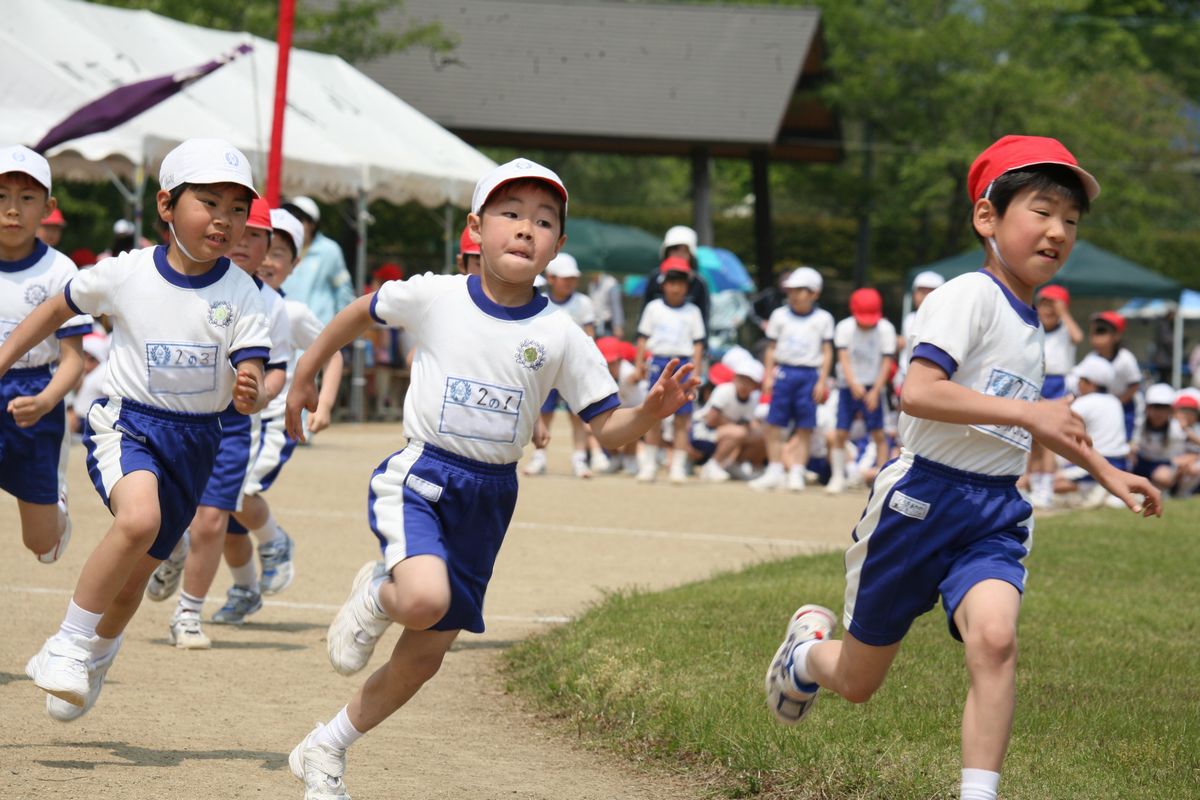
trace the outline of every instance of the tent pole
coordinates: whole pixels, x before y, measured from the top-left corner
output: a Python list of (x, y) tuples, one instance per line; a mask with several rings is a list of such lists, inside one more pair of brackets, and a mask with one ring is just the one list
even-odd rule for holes
[(1182, 303), (1183, 299), (1181, 295), (1175, 315), (1173, 329), (1172, 386), (1177, 390), (1182, 388), (1182, 367), (1184, 344), (1184, 317)]
[[(360, 337), (353, 342), (352, 373), (350, 391), (350, 415), (353, 422), (360, 423), (365, 421), (366, 357), (366, 340)], [(367, 248), (367, 227), (368, 213), (366, 188), (360, 188), (358, 193), (356, 218), (357, 232), (355, 275), (355, 284), (360, 295), (365, 287)]]
[(135, 243), (139, 243), (143, 237), (144, 223), (144, 199), (147, 177), (147, 172), (144, 160), (136, 166), (134, 181), (135, 186), (134, 211), (134, 229)]
[(452, 274), (454, 271), (455, 243), (453, 221), (453, 208), (450, 203), (446, 203), (443, 208), (443, 227), (444, 255), (443, 274)]

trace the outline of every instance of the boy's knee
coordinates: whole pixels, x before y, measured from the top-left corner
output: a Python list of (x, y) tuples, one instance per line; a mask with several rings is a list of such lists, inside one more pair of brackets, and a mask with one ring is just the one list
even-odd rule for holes
[(449, 609), (449, 596), (441, 592), (431, 591), (411, 591), (402, 593), (396, 593), (389, 602), (385, 601), (385, 609), (393, 620), (407, 627), (416, 630), (424, 630), (431, 627), (444, 617)]
[(969, 660), (990, 664), (1000, 664), (1015, 660), (1017, 648), (1016, 632), (1013, 626), (1006, 622), (982, 623), (969, 632), (965, 642)]
[(115, 520), (115, 528), (124, 536), (132, 542), (139, 544), (145, 543), (147, 547), (157, 537), (161, 524), (161, 516), (159, 510), (155, 507), (133, 507), (131, 508), (122, 508), (118, 513)]

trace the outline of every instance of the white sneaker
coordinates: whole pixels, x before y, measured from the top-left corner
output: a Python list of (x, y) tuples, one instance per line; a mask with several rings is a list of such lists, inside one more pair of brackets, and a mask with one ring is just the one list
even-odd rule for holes
[(40, 563), (49, 564), (56, 562), (64, 554), (71, 537), (72, 524), (67, 505), (67, 490), (65, 486), (60, 491), (59, 498), (57, 504), (65, 519), (64, 529), (57, 543), (50, 551), (37, 555), (37, 559)]
[(748, 487), (756, 491), (770, 491), (783, 488), (784, 484), (784, 476), (782, 472), (768, 468), (762, 475), (748, 482)]
[(25, 669), (26, 673), (38, 688), (74, 706), (83, 706), (90, 691), (90, 686), (87, 662), (90, 657), (89, 646), (91, 639), (78, 635), (61, 636), (57, 633), (46, 641), (38, 653), (28, 660)]
[(731, 480), (731, 474), (714, 460), (710, 458), (701, 469), (700, 476), (701, 480), (716, 483), (722, 483)]
[(312, 743), (312, 739), (323, 726), (318, 722), (316, 726), (291, 752), (288, 761), (291, 773), (305, 784), (305, 800), (350, 800), (343, 779), (346, 763), (346, 750), (336, 750), (326, 745), (317, 745)]
[(805, 476), (803, 471), (793, 471), (788, 473), (786, 484), (786, 490), (793, 492), (801, 492), (805, 490), (806, 486)]
[(611, 471), (612, 467), (611, 461), (606, 453), (601, 449), (596, 449), (591, 451), (591, 458), (590, 465), (593, 471), (600, 473), (607, 473)]
[(1110, 493), (1101, 485), (1095, 484), (1083, 494), (1082, 507), (1090, 509), (1102, 507)]
[(169, 629), (169, 642), (179, 649), (211, 649), (211, 639), (203, 632), (200, 614), (195, 612), (177, 610), (170, 622)]
[(653, 461), (648, 460), (640, 465), (636, 477), (637, 481), (646, 483), (655, 482), (657, 474), (657, 464)]
[(765, 685), (767, 705), (777, 720), (784, 724), (793, 725), (800, 721), (814, 705), (819, 688), (817, 684), (798, 684), (793, 669), (793, 652), (796, 646), (803, 642), (815, 639), (828, 639), (836, 627), (836, 619), (830, 609), (812, 604), (800, 607), (792, 617), (784, 639), (777, 651), (766, 674)]
[(176, 591), (182, 580), (184, 564), (190, 548), (190, 537), (186, 530), (170, 555), (153, 572), (146, 588), (146, 596), (153, 601), (160, 602), (170, 597)]
[(288, 587), (294, 579), (295, 573), (293, 558), (294, 543), (288, 534), (280, 528), (280, 539), (259, 546), (258, 551), (261, 567), (260, 587), (263, 595), (272, 595), (280, 593)]
[(1030, 500), (1031, 504), (1034, 509), (1051, 509), (1055, 505), (1053, 493), (1049, 493), (1039, 490), (1031, 493)]
[(117, 640), (112, 649), (104, 658), (96, 660), (88, 659), (87, 664), (90, 687), (82, 706), (67, 702), (54, 695), (46, 695), (46, 711), (51, 718), (61, 722), (70, 722), (83, 716), (95, 705), (101, 691), (106, 675), (120, 648), (123, 640), (123, 633)]
[(370, 595), (370, 585), (373, 579), (386, 573), (383, 563), (374, 561), (363, 564), (355, 578), (349, 595), (327, 630), (327, 651), (330, 662), (336, 672), (348, 676), (356, 673), (366, 666), (379, 639), (391, 623), (390, 618), (377, 616), (374, 602)]
[(845, 477), (840, 474), (833, 474), (825, 488), (826, 493), (831, 494), (840, 494), (844, 492), (846, 488), (846, 484)]
[(576, 478), (587, 479), (591, 478), (593, 474), (591, 469), (588, 464), (586, 453), (577, 452), (572, 455), (572, 463), (573, 473)]
[(622, 463), (622, 470), (627, 476), (634, 477), (639, 474), (639, 467), (637, 457), (633, 455), (624, 455), (621, 457)]
[(531, 455), (529, 460), (523, 469), (524, 475), (541, 475), (545, 473), (546, 469), (546, 455), (544, 450), (539, 449), (535, 449)]
[(1123, 510), (1127, 508), (1126, 503), (1118, 497), (1110, 493), (1107, 496), (1104, 501), (1104, 506), (1111, 509)]
[(673, 484), (682, 484), (688, 481), (687, 467), (685, 459), (681, 457), (679, 452), (677, 451), (675, 456), (672, 460), (669, 470), (669, 481)]

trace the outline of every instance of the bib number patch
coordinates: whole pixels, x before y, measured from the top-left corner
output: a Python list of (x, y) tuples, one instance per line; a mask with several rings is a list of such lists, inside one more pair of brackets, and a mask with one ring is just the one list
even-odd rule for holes
[(510, 444), (516, 441), (523, 390), (515, 387), (507, 387), (467, 378), (448, 376), (446, 380), (441, 417), (439, 423), (439, 432), (460, 437)]
[(149, 388), (152, 393), (160, 395), (191, 395), (214, 391), (216, 387), (219, 349), (218, 345), (180, 342), (147, 342), (145, 346)]
[[(1041, 394), (1041, 386), (1028, 379), (1011, 372), (998, 368), (993, 368), (983, 393), (987, 395), (1036, 403)], [(1031, 449), (1032, 437), (1029, 431), (1017, 426), (983, 425), (971, 425), (973, 429), (992, 436), (1027, 452)]]
[[(18, 321), (0, 320), (0, 343), (3, 343), (8, 338), (19, 323)], [(31, 363), (31, 353), (27, 353), (11, 365), (16, 368), (27, 368)]]

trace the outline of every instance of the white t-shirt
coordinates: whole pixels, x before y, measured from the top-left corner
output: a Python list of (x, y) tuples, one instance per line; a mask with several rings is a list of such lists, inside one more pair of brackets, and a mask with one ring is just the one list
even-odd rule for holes
[(384, 284), (374, 295), (370, 311), (375, 320), (392, 327), (402, 327), (415, 338), (416, 348), (404, 410), (406, 436), (483, 463), (505, 464), (517, 461), (531, 438), (541, 405), (552, 388), (558, 389), (564, 399), (585, 421), (619, 405), (616, 385), (596, 344), (567, 315), (559, 313), (542, 295), (533, 295), (529, 304), (514, 308), (497, 305), (486, 296), (478, 276), (443, 276), (430, 273)]
[[(286, 299), (281, 296), (280, 303), (285, 315), (291, 352), (287, 363), (285, 384), (280, 392), (268, 405), (262, 413), (262, 419), (275, 419), (286, 412), (286, 396), (292, 384), (295, 368), (301, 354), (312, 346), (318, 336), (323, 329), (323, 325), (307, 305), (297, 300)], [(276, 334), (272, 331), (272, 338)]]
[(594, 304), (589, 296), (574, 291), (564, 302), (558, 304), (549, 293), (545, 294), (552, 307), (565, 311), (572, 319), (578, 325), (582, 328), (586, 325), (594, 325), (596, 321), (596, 314)]
[(706, 334), (701, 311), (692, 303), (686, 302), (676, 307), (670, 306), (662, 298), (656, 298), (645, 305), (638, 327), (638, 335), (647, 337), (646, 347), (655, 357), (693, 357), (695, 343), (704, 341)]
[(786, 304), (772, 312), (767, 324), (766, 337), (775, 343), (773, 358), (776, 364), (820, 368), (824, 357), (823, 345), (827, 342), (832, 342), (834, 337), (834, 320), (830, 312), (815, 306), (806, 314), (800, 315)]
[(716, 442), (716, 430), (707, 424), (707, 418), (710, 411), (715, 410), (728, 420), (737, 423), (749, 423), (754, 417), (760, 398), (760, 391), (753, 391), (747, 400), (743, 401), (738, 398), (735, 385), (731, 380), (714, 388), (701, 412), (695, 415), (690, 436), (696, 440), (712, 442)]
[(619, 362), (618, 373), (618, 392), (622, 408), (630, 408), (639, 406), (644, 400), (647, 393), (646, 381), (638, 379), (638, 370), (633, 364), (623, 359)]
[(1071, 404), (1072, 410), (1081, 417), (1092, 440), (1092, 448), (1106, 459), (1127, 456), (1131, 450), (1126, 435), (1124, 413), (1120, 400), (1114, 395), (1107, 393), (1093, 392), (1078, 397)]
[(223, 257), (206, 274), (188, 277), (175, 271), (167, 261), (165, 248), (160, 246), (127, 252), (78, 272), (65, 289), (68, 302), (77, 312), (109, 316), (114, 326), (106, 372), (106, 393), (170, 411), (186, 413), (218, 413), (231, 403), (236, 364), (243, 360), (269, 358), (271, 341), (261, 294), (251, 278)]
[[(1040, 397), (1043, 380), (1043, 332), (1034, 308), (1023, 303), (983, 270), (955, 277), (927, 297), (918, 312), (913, 359), (926, 358), (943, 368), (954, 382), (980, 393), (1034, 402)], [(902, 412), (899, 419), (899, 436), (908, 450), (941, 464), (971, 472), (990, 475), (1018, 475), (1023, 472), (1032, 437), (1025, 429), (1012, 426), (955, 424), (914, 417)]]
[(269, 336), (271, 343), (268, 365), (285, 368), (292, 359), (293, 349), (291, 342), (291, 327), (283, 298), (278, 291), (262, 282), (257, 278), (252, 278), (259, 290), (268, 324)]
[(1044, 330), (1045, 375), (1067, 376), (1075, 365), (1076, 345), (1071, 339), (1066, 325), (1062, 322), (1052, 330)]
[[(1118, 396), (1124, 393), (1131, 384), (1140, 383), (1142, 379), (1141, 369), (1134, 354), (1126, 348), (1122, 347), (1117, 352), (1111, 361), (1116, 377), (1113, 386), (1107, 387), (1110, 393)], [(1093, 350), (1092, 353), (1100, 354)]]
[[(0, 341), (6, 340), (19, 323), (44, 301), (60, 293), (78, 271), (73, 262), (60, 252), (37, 240), (33, 252), (27, 257), (18, 261), (0, 261)], [(59, 339), (85, 335), (92, 331), (92, 319), (86, 315), (79, 315), (71, 318), (56, 330), (53, 335), (38, 343), (11, 366), (15, 369), (25, 369), (56, 364), (60, 357)]]
[(1151, 429), (1147, 422), (1143, 422), (1137, 435), (1137, 454), (1140, 459), (1150, 461), (1169, 461), (1183, 453), (1187, 439), (1184, 429), (1173, 415), (1169, 420), (1166, 428), (1157, 430)]
[(101, 363), (94, 369), (84, 375), (79, 388), (72, 401), (72, 408), (78, 417), (85, 418), (93, 402), (106, 396), (104, 389), (105, 383), (105, 363)]
[[(836, 326), (834, 334), (834, 344), (836, 348), (849, 350), (851, 366), (858, 383), (865, 387), (873, 386), (879, 374), (884, 356), (896, 356), (896, 332), (894, 326), (886, 319), (882, 319), (872, 328), (863, 331), (854, 318), (850, 317), (839, 322)], [(838, 388), (847, 388), (849, 384), (839, 363), (837, 370)]]
[(902, 386), (910, 361), (916, 335), (916, 321), (917, 311), (911, 311), (902, 319), (901, 336), (905, 342), (904, 348), (899, 354), (896, 374), (893, 385)]

